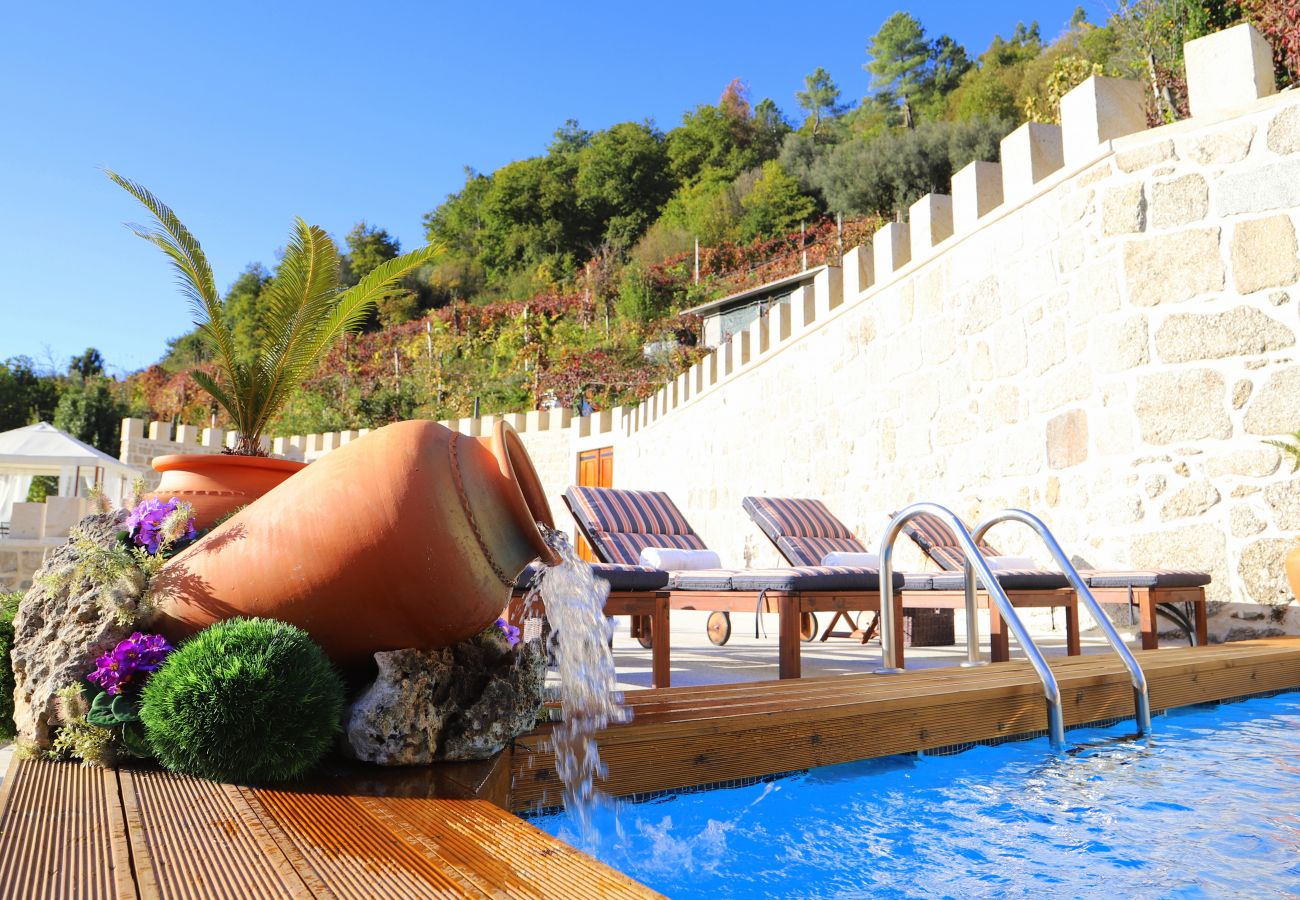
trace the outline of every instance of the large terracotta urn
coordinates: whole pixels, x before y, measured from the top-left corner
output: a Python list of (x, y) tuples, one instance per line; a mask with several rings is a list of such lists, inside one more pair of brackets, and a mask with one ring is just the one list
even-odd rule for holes
[(175, 498), (189, 503), (194, 510), (195, 524), (198, 529), (206, 529), (231, 512), (257, 499), (305, 467), (305, 463), (288, 460), (229, 454), (171, 454), (152, 459), (152, 467), (162, 475), (159, 485), (150, 495), (164, 501)]
[(386, 426), (329, 453), (245, 508), (165, 565), (150, 585), (158, 615), (153, 627), (178, 640), (219, 620), (241, 615), (275, 618), (303, 627), (340, 665), (369, 661), (374, 652), (408, 648), (436, 649), (467, 639), (492, 623), (506, 604), (515, 578), (536, 558), (553, 565), (557, 560), (535, 523), (553, 524), (545, 494), (518, 434), (504, 421), (483, 438), (464, 437), (432, 421), (407, 421)]
[(1285, 558), (1285, 570), (1293, 598), (1300, 602), (1300, 537), (1295, 546), (1290, 550)]

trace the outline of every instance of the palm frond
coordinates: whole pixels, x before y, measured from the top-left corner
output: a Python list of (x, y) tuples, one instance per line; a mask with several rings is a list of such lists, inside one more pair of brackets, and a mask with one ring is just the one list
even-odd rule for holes
[(319, 338), (322, 325), (328, 318), (337, 298), (339, 260), (336, 246), (324, 230), (297, 219), (295, 230), (276, 277), (266, 291), (271, 314), (267, 323), (267, 341), (257, 364), (263, 391), (257, 417), (261, 426), (266, 424), (312, 371), (328, 345)]
[(360, 282), (342, 294), (322, 331), (322, 339), (326, 347), (342, 335), (356, 330), (363, 324), (368, 313), (389, 290), (393, 284), (409, 272), (431, 261), (445, 252), (443, 244), (434, 243), (381, 264), (364, 277)]
[(158, 247), (170, 258), (182, 291), (189, 298), (195, 321), (225, 363), (235, 360), (233, 340), (224, 320), (224, 308), (217, 290), (210, 265), (198, 242), (169, 207), (143, 186), (110, 170), (104, 170), (107, 176), (139, 201), (154, 217), (157, 226), (149, 228), (132, 224), (127, 225), (134, 233)]
[(1291, 457), (1293, 462), (1292, 475), (1300, 471), (1300, 430), (1298, 430), (1286, 440), (1266, 440), (1265, 443), (1275, 447)]

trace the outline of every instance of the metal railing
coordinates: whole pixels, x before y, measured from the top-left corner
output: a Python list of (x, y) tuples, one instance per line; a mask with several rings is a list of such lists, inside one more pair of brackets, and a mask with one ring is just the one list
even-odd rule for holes
[(923, 502), (907, 506), (893, 517), (882, 539), (880, 550), (881, 616), (882, 673), (898, 673), (904, 671), (898, 661), (900, 648), (894, 642), (894, 613), (892, 601), (893, 551), (895, 541), (907, 522), (921, 514), (933, 515), (946, 523), (956, 535), (966, 561), (967, 568), (965, 605), (969, 656), (973, 634), (974, 652), (973, 662), (979, 664), (975, 575), (986, 585), (990, 597), (1013, 632), (1040, 680), (1048, 708), (1049, 737), (1054, 748), (1062, 749), (1065, 744), (1061, 697), (1058, 684), (1053, 673), (1024, 626), (1006, 594), (960, 519), (948, 509), (935, 503)]
[[(1149, 734), (1151, 730), (1151, 718), (1148, 685), (1140, 666), (1057, 541), (1045, 524), (1029, 512), (1018, 509), (1005, 509), (995, 514), (977, 527), (971, 535), (976, 546), (994, 525), (1004, 522), (1016, 522), (1026, 525), (1036, 532), (1072, 586), (1079, 601), (1085, 604), (1099, 627), (1128, 670), (1134, 691), (1136, 723), (1140, 734)], [(968, 556), (965, 577), (968, 605), (974, 592), (976, 575)]]

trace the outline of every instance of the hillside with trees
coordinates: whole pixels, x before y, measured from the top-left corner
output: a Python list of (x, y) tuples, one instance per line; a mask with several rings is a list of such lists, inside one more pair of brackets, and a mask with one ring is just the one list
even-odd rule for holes
[[(650, 121), (626, 121), (592, 132), (569, 120), (555, 132), (543, 153), (484, 174), (467, 167), (462, 187), (431, 207), (423, 219), (426, 237), (445, 251), (383, 298), (362, 333), (338, 345), (270, 431), (296, 433), (374, 426), (409, 417), (449, 418), (558, 405), (581, 409), (638, 401), (700, 356), (698, 323), (681, 312), (699, 303), (839, 257), (927, 192), (948, 192), (952, 173), (975, 159), (997, 161), (1000, 139), (1024, 121), (1056, 122), (1059, 97), (1092, 74), (1134, 78), (1148, 86), (1148, 114), (1153, 125), (1187, 116), (1183, 43), (1246, 18), (1257, 25), (1277, 49), (1277, 74), (1284, 85), (1295, 80), (1300, 62), (1300, 7), (1292, 0), (1130, 0), (1104, 22), (1089, 22), (1081, 8), (1061, 34), (1045, 36), (1039, 23), (1015, 23), (978, 54), (900, 11), (863, 39), (862, 65), (872, 85), (864, 98), (848, 98), (823, 66), (791, 87), (792, 106), (750, 97), (741, 78), (724, 86), (716, 102), (698, 104), (667, 130)], [(107, 379), (93, 350), (63, 373), (41, 372), (27, 359), (0, 365), (0, 430), (45, 417), (112, 453), (120, 414), (206, 424), (215, 413), (185, 373), (208, 364), (195, 332), (173, 339), (158, 364), (121, 380)], [(272, 270), (254, 261), (232, 282), (224, 309), (237, 346), (256, 347), (266, 312), (262, 296)], [(386, 229), (362, 220), (346, 237), (339, 281), (350, 286), (403, 249)]]

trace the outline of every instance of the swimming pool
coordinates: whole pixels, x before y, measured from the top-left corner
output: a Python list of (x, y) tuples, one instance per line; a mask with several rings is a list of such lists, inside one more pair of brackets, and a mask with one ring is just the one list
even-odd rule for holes
[(1129, 737), (1133, 723), (1067, 732), (1071, 754), (1052, 757), (1045, 739), (974, 748), (952, 756), (895, 757), (829, 767), (750, 786), (679, 794), (598, 811), (599, 843), (583, 846), (564, 814), (536, 817), (531, 821), (674, 899), (698, 897), (1005, 897), (1009, 896), (1238, 897), (1300, 895), (1300, 692), (1175, 712), (1155, 718), (1155, 738), (1149, 743)]

